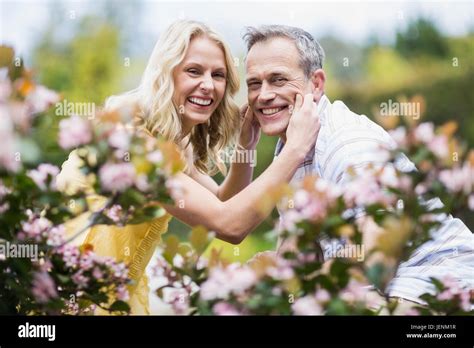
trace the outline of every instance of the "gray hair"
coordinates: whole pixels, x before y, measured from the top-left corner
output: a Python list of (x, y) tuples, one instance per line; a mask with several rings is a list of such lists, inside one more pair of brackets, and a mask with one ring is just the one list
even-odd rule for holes
[(273, 38), (280, 37), (287, 38), (294, 42), (299, 53), (300, 59), (300, 65), (307, 77), (309, 77), (313, 71), (322, 68), (325, 55), (323, 49), (316, 39), (313, 38), (311, 34), (299, 28), (281, 25), (265, 25), (257, 28), (255, 27), (247, 27), (243, 38), (247, 45), (247, 51), (250, 51), (251, 47), (257, 43)]

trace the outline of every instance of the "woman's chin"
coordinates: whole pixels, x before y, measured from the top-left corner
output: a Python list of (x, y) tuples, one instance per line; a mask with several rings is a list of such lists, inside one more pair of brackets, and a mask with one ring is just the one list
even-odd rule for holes
[(192, 127), (197, 126), (197, 125), (207, 123), (211, 117), (212, 114), (206, 115), (208, 114), (194, 114), (194, 113), (190, 115), (185, 115), (185, 122), (188, 124), (192, 125)]

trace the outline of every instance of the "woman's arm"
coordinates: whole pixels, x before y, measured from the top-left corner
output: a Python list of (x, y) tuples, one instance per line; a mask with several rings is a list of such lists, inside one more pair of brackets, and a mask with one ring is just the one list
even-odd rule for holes
[(253, 170), (256, 163), (256, 149), (260, 136), (260, 126), (253, 113), (245, 104), (240, 111), (242, 119), (241, 133), (239, 140), (239, 149), (233, 149), (239, 152), (230, 153), (229, 157), (234, 154), (234, 158), (225, 158), (225, 160), (231, 160), (230, 169), (223, 182), (219, 185), (210, 177), (202, 173), (195, 169), (191, 171), (190, 176), (196, 181), (213, 193), (222, 201), (226, 201), (245, 188), (251, 183), (253, 176)]
[(307, 95), (300, 109), (302, 96), (297, 96), (297, 102), (287, 130), (287, 141), (282, 151), (276, 160), (252, 183), (242, 191), (223, 203), (207, 189), (185, 174), (179, 174), (176, 179), (183, 192), (179, 207), (170, 205), (164, 205), (165, 209), (174, 216), (191, 226), (202, 225), (215, 232), (219, 238), (234, 244), (239, 244), (244, 238), (251, 231), (271, 213), (273, 207), (265, 207), (265, 209), (256, 209), (262, 198), (271, 188), (290, 181), (298, 167), (316, 140), (320, 125), (312, 95)]

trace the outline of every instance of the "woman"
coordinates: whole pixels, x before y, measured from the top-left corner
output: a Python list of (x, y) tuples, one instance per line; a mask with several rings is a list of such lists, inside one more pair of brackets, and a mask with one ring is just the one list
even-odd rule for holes
[[(105, 106), (112, 108), (129, 103), (138, 103), (140, 110), (139, 126), (144, 127), (153, 135), (160, 135), (179, 144), (188, 163), (185, 171), (175, 177), (182, 189), (183, 195), (179, 206), (163, 205), (169, 214), (148, 223), (118, 227), (99, 225), (90, 229), (82, 242), (92, 244), (96, 253), (113, 257), (128, 264), (130, 277), (135, 283), (129, 287), (131, 314), (148, 314), (148, 286), (144, 271), (161, 237), (166, 230), (170, 217), (174, 216), (190, 226), (203, 225), (216, 233), (217, 238), (233, 243), (240, 243), (271, 211), (274, 207), (267, 207), (263, 214), (255, 209), (260, 199), (271, 187), (289, 181), (306, 154), (314, 143), (319, 127), (311, 96), (303, 100), (301, 96), (297, 97), (294, 112), (287, 130), (287, 141), (282, 152), (267, 170), (251, 184), (252, 168), (249, 163), (233, 163), (222, 185), (217, 185), (209, 175), (215, 172), (216, 167), (225, 172), (222, 164), (218, 159), (218, 153), (234, 141), (238, 133), (239, 146), (247, 150), (254, 150), (258, 142), (259, 128), (251, 113), (247, 111), (241, 123), (239, 111), (232, 98), (239, 88), (238, 78), (229, 49), (220, 36), (202, 23), (191, 21), (178, 21), (169, 27), (155, 46), (139, 87), (126, 94), (110, 98)], [(77, 172), (78, 158), (72, 153), (69, 159), (63, 166), (60, 182), (75, 180), (77, 185), (85, 185), (85, 181)], [(83, 226), (86, 215), (69, 223), (68, 230), (74, 231)], [(93, 197), (97, 208), (103, 201), (104, 197)]]

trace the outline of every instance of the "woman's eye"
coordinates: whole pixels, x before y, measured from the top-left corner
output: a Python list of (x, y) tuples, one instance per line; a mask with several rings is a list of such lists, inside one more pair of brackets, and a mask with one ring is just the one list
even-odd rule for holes
[(200, 72), (196, 69), (190, 69), (186, 70), (189, 71), (187, 72), (193, 75), (198, 75), (199, 73)]
[(213, 76), (219, 78), (225, 78), (225, 74), (221, 73), (214, 73)]

